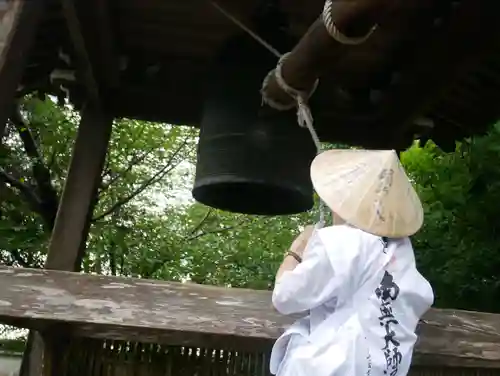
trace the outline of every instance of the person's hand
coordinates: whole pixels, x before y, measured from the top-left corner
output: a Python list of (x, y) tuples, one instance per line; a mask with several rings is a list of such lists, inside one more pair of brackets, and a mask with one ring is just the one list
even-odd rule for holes
[(292, 244), (290, 248), (290, 252), (291, 251), (302, 257), (307, 244), (314, 231), (314, 227), (313, 225), (309, 225), (305, 227), (305, 228), (295, 239)]

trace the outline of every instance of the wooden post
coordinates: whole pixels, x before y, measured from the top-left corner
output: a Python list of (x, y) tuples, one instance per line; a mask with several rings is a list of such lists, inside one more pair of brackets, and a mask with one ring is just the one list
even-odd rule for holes
[(46, 1), (18, 0), (11, 0), (0, 2), (0, 143), (5, 131), (7, 120), (13, 104), (16, 91), (21, 81), (24, 68), (44, 7)]
[(43, 359), (43, 368), (42, 373), (38, 373), (37, 375), (50, 376), (62, 376), (68, 368), (67, 360), (69, 354), (68, 350), (69, 342), (69, 338), (64, 334), (65, 326), (55, 325), (49, 332), (40, 336), (43, 341), (43, 347), (45, 351)]
[[(99, 109), (88, 105), (83, 111), (82, 117), (74, 147), (73, 154), (50, 242), (45, 268), (67, 271), (79, 271), (84, 252), (96, 199), (98, 187), (101, 182), (101, 175), (107, 152), (112, 127), (113, 117)], [(21, 369), (20, 376), (37, 376), (42, 374), (44, 345), (42, 337), (37, 332), (30, 332), (28, 339)]]
[(86, 241), (98, 187), (100, 182), (103, 165), (105, 160), (112, 126), (112, 117), (92, 107), (86, 107), (83, 112), (71, 163), (51, 238), (45, 268), (72, 271), (79, 271), (82, 257), (82, 247)]

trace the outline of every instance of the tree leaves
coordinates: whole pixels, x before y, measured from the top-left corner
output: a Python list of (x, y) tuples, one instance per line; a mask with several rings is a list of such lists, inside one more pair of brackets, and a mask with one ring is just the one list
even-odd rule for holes
[(500, 255), (497, 239), (500, 209), (496, 203), (500, 198), (500, 169), (497, 164), (500, 159), (500, 131), (496, 125), (487, 136), (473, 138), (470, 142), (458, 146), (454, 153), (442, 153), (431, 141), (422, 147), (417, 144), (403, 154), (402, 161), (411, 176), (415, 181), (424, 205), (426, 215), (424, 227), (413, 239), (419, 265), (424, 275), (429, 278), (436, 292), (436, 304), (440, 306), (485, 311), (500, 311), (498, 300), (500, 293), (498, 288), (499, 278), (496, 271), (500, 265)]

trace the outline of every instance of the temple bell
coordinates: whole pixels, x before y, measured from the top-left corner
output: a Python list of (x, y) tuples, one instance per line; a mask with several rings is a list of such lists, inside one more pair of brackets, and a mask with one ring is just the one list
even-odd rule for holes
[(200, 128), (195, 181), (192, 196), (199, 202), (211, 207), (232, 212), (260, 215), (284, 215), (305, 212), (313, 207), (313, 191), (309, 170), (316, 151), (314, 144), (307, 130), (298, 126), (295, 111), (277, 111), (262, 104), (260, 90), (263, 77), (276, 66), (277, 58), (246, 34), (242, 34), (229, 42), (222, 48), (209, 71)]

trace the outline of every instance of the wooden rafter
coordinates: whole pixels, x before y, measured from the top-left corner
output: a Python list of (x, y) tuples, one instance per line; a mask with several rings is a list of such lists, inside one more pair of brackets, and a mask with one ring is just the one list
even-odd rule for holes
[(463, 0), (457, 7), (446, 26), (437, 34), (431, 35), (429, 39), (422, 41), (422, 48), (415, 54), (416, 58), (411, 67), (401, 72), (402, 80), (392, 88), (381, 104), (377, 120), (378, 126), (390, 129), (400, 129), (394, 135), (392, 143), (397, 144), (401, 142), (416, 117), (427, 111), (445, 92), (451, 83), (482, 59), (492, 48), (500, 36), (498, 29), (498, 14), (495, 1), (491, 0)]
[[(96, 75), (106, 90), (118, 87), (119, 83), (119, 59), (117, 53), (117, 46), (111, 26), (111, 20), (108, 0), (88, 0), (84, 2), (78, 2), (79, 6), (77, 11), (80, 18), (83, 32), (86, 41), (90, 59), (92, 64), (95, 68)], [(76, 0), (68, 0), (73, 2)]]
[(85, 86), (88, 92), (89, 100), (95, 106), (100, 105), (100, 93), (94, 70), (91, 63), (85, 43), (76, 9), (72, 0), (62, 0), (62, 3), (66, 20), (70, 35), (75, 51), (77, 58), (77, 66), (83, 78)]
[(88, 93), (89, 99), (93, 106), (101, 106), (108, 90), (117, 87), (119, 75), (118, 66), (118, 58), (115, 52), (115, 46), (111, 31), (106, 0), (90, 0), (77, 7), (75, 0), (61, 0), (68, 28), (77, 58), (77, 65)]
[(2, 2), (2, 8), (0, 8), (0, 142), (3, 135), (7, 119), (10, 114), (14, 100), (15, 93), (20, 84), (25, 65), (45, 4), (43, 0), (38, 1), (20, 0), (12, 0), (14, 1)]

